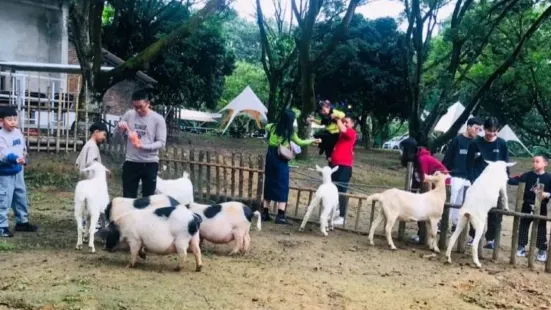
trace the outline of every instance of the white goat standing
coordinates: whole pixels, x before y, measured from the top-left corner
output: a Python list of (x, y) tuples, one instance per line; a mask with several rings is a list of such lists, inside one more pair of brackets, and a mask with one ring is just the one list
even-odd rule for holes
[(487, 165), (481, 174), (467, 190), (464, 203), (459, 210), (460, 219), (456, 229), (451, 237), (447, 248), (446, 255), (449, 264), (451, 261), (451, 250), (455, 244), (459, 236), (466, 226), (469, 220), (475, 232), (475, 236), (471, 248), (473, 261), (479, 269), (481, 266), (478, 256), (478, 245), (481, 239), (490, 209), (496, 206), (499, 197), (501, 197), (504, 208), (504, 210), (508, 210), (508, 205), (507, 186), (508, 176), (506, 171), (507, 167), (513, 167), (517, 162), (509, 163), (502, 161), (491, 162), (486, 161)]
[(156, 189), (156, 194), (168, 195), (172, 197), (182, 204), (186, 205), (190, 203), (194, 202), (193, 191), (193, 186), (188, 173), (184, 172), (182, 177), (178, 179), (170, 180), (164, 180), (157, 176)]
[[(83, 232), (89, 238), (88, 243), (91, 252), (95, 254), (94, 239), (94, 234), (101, 214), (104, 213), (105, 209), (109, 203), (109, 198), (106, 175), (109, 170), (105, 168), (100, 162), (94, 162), (88, 167), (82, 170), (86, 173), (92, 172), (92, 177), (78, 182), (75, 189), (74, 204), (74, 214), (77, 224), (78, 237), (76, 247), (78, 249), (82, 249), (83, 239)], [(86, 221), (88, 228), (84, 227), (83, 222), (89, 215), (89, 221)]]
[(381, 205), (378, 214), (371, 227), (368, 238), (370, 245), (374, 245), (373, 237), (376, 228), (386, 219), (385, 231), (388, 244), (392, 250), (396, 250), (391, 234), (394, 225), (397, 219), (404, 221), (427, 221), (427, 233), (429, 237), (428, 244), (430, 249), (438, 253), (439, 249), (437, 245), (436, 235), (438, 222), (441, 218), (446, 200), (446, 189), (445, 182), (449, 175), (437, 171), (433, 176), (425, 175), (426, 182), (435, 184), (435, 188), (425, 193), (420, 194), (398, 189), (390, 189), (380, 193), (371, 195), (367, 197), (368, 205), (372, 201), (378, 201)]
[(336, 185), (332, 183), (331, 176), (338, 169), (338, 165), (333, 168), (326, 166), (323, 169), (316, 165), (316, 170), (322, 174), (323, 178), (323, 182), (316, 191), (312, 201), (308, 207), (299, 230), (299, 231), (303, 231), (305, 226), (315, 207), (321, 204), (322, 211), (320, 217), (320, 229), (323, 235), (327, 237), (327, 226), (329, 223), (329, 230), (333, 230), (334, 226), (333, 224), (334, 216), (339, 204), (339, 194)]

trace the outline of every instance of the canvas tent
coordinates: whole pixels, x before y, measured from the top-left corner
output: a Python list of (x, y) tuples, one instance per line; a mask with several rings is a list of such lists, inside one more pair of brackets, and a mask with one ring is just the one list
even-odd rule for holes
[(528, 149), (520, 140), (510, 127), (509, 125), (505, 125), (499, 132), (497, 136), (507, 141), (511, 141), (518, 142), (527, 152), (529, 155), (533, 156), (531, 152)]
[(218, 112), (220, 113), (227, 110), (229, 112), (223, 120), (221, 125), (225, 127), (222, 133), (223, 135), (229, 126), (237, 116), (242, 115), (247, 115), (252, 118), (256, 120), (257, 125), (260, 129), (262, 122), (267, 120), (267, 109), (249, 86), (247, 86), (243, 91), (226, 106)]

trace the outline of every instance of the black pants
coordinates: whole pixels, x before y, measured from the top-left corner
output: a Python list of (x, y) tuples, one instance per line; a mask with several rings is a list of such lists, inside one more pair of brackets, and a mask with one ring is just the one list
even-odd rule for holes
[[(529, 234), (529, 230), (532, 220), (530, 219), (521, 218), (519, 228), (519, 236), (518, 247), (525, 247), (528, 243)], [(547, 234), (546, 225), (547, 221), (540, 221), (538, 226), (537, 237), (537, 248), (540, 250), (547, 250), (547, 243), (546, 232)], [(531, 214), (533, 213), (532, 204), (528, 202), (524, 202), (522, 208), (522, 213)], [(540, 210), (540, 215), (547, 216), (547, 206), (544, 204)]]
[[(346, 193), (348, 188), (348, 184), (351, 178), (352, 174), (352, 167), (344, 166), (340, 166), (331, 176), (332, 181), (337, 183), (336, 185), (339, 193)], [(347, 204), (348, 200), (347, 197), (339, 196), (339, 205), (340, 213), (339, 211), (341, 217), (345, 217), (347, 208)]]
[(338, 133), (332, 134), (325, 130), (323, 131), (315, 134), (313, 138), (319, 138), (323, 141), (318, 145), (320, 155), (324, 153), (325, 153), (326, 157), (326, 158), (330, 158), (334, 148), (338, 140), (340, 134)]
[[(493, 213), (489, 212), (488, 214), (487, 221), (487, 230), (485, 234), (485, 238), (487, 242), (495, 240), (497, 227), (501, 224), (502, 220), (502, 215), (500, 214)], [(473, 239), (475, 235), (475, 231), (471, 225), (469, 232), (469, 234)]]
[(142, 197), (150, 196), (154, 194), (156, 189), (156, 182), (158, 170), (158, 163), (141, 163), (125, 161), (123, 167), (122, 179), (123, 185), (123, 197), (128, 198), (137, 198), (138, 194), (139, 181), (142, 180)]

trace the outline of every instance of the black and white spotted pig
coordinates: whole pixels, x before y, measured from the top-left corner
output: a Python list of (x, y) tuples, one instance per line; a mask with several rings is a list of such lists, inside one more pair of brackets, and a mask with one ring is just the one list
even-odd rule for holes
[(256, 211), (253, 212), (249, 207), (239, 202), (227, 202), (222, 204), (208, 205), (193, 203), (186, 205), (191, 211), (202, 217), (202, 223), (200, 227), (200, 235), (201, 241), (206, 240), (213, 243), (220, 244), (228, 243), (235, 240), (235, 246), (230, 253), (230, 255), (237, 254), (240, 250), (247, 253), (250, 243), (250, 237), (249, 232), (253, 216), (257, 217), (256, 225), (258, 230), (261, 230), (261, 225), (260, 212)]
[(183, 267), (187, 255), (188, 245), (194, 255), (196, 262), (196, 271), (201, 271), (202, 265), (199, 243), (199, 231), (202, 218), (179, 204), (172, 197), (161, 195), (154, 195), (139, 199), (117, 198), (113, 199), (106, 209), (105, 214), (110, 223), (106, 239), (105, 249), (109, 251), (115, 248), (121, 240), (126, 241), (130, 247), (131, 257), (129, 267), (134, 267), (136, 259), (143, 247), (150, 252), (162, 255), (178, 253), (179, 257), (177, 271)]

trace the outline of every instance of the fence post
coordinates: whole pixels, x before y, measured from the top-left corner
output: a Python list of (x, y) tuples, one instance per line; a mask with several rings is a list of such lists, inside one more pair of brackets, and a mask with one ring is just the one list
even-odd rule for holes
[(234, 166), (235, 160), (235, 155), (236, 154), (232, 153), (231, 160), (231, 189), (230, 196), (233, 197), (234, 197), (235, 189), (235, 170)]
[[(519, 232), (520, 218), (517, 216), (515, 216), (513, 222), (512, 231), (510, 259), (510, 264), (516, 265), (516, 250), (518, 246)], [(519, 183), (517, 190), (515, 204), (515, 212), (521, 212), (523, 201), (523, 197), (526, 183)]]
[[(530, 269), (534, 269), (534, 264), (535, 252), (537, 245), (537, 236), (539, 225), (540, 220), (537, 219), (532, 220), (531, 230), (530, 243), (528, 255), (528, 265)], [(537, 186), (534, 205), (533, 214), (540, 215), (541, 200), (541, 196), (540, 196), (543, 191), (543, 184), (537, 184)]]
[(356, 216), (354, 227), (355, 230), (358, 231), (359, 222), (360, 214), (362, 208), (363, 200), (365, 200), (361, 198), (357, 200), (359, 201), (358, 202)]
[[(446, 203), (445, 203), (441, 220), (440, 227), (440, 232), (438, 245), (440, 249), (445, 249), (447, 244), (447, 236), (449, 224), (450, 210), (450, 206), (446, 205)], [(446, 202), (449, 202), (450, 198), (451, 190), (449, 186), (446, 186)]]
[(239, 181), (238, 179), (239, 185), (238, 194), (239, 198), (243, 198), (244, 194), (242, 193), (244, 192), (243, 190), (245, 185), (244, 178), (244, 174), (243, 170), (244, 164), (244, 153), (241, 153), (239, 157)]
[(297, 195), (297, 199), (294, 212), (294, 217), (297, 217), (298, 215), (298, 210), (300, 202), (300, 200), (301, 192), (302, 192), (299, 188)]
[(210, 153), (208, 150), (206, 153), (206, 159), (207, 165), (206, 169), (207, 169), (206, 175), (207, 173), (207, 177), (206, 186), (207, 184), (206, 193), (206, 198), (207, 200), (211, 200), (211, 158)]
[[(499, 223), (496, 228), (494, 243), (494, 247), (492, 255), (492, 259), (497, 262), (499, 255), (500, 247), (501, 235), (501, 231), (502, 221), (499, 221)], [(498, 201), (497, 209), (500, 210), (504, 210), (505, 207), (509, 207), (504, 205), (504, 200), (502, 196), (503, 195), (500, 195)], [(503, 217), (503, 215), (501, 214), (497, 214), (497, 216), (499, 216)]]
[[(407, 166), (407, 170), (405, 180), (405, 190), (410, 192), (411, 188), (411, 180), (413, 173), (413, 164), (412, 162), (408, 162)], [(400, 221), (399, 223), (398, 238), (401, 242), (405, 240), (405, 227), (406, 223), (404, 221)]]
[(221, 187), (220, 170), (219, 155), (218, 151), (215, 151), (215, 155), (216, 171), (216, 200), (219, 201), (221, 200), (221, 193), (220, 189)]
[(248, 178), (248, 182), (247, 195), (248, 199), (252, 201), (253, 199), (253, 181), (255, 172), (253, 171), (254, 167), (253, 158), (250, 153), (248, 157), (248, 166), (250, 170), (249, 169)]
[(203, 182), (203, 164), (205, 152), (201, 150), (199, 153), (198, 163), (197, 167), (198, 171), (197, 175), (198, 183), (197, 181), (198, 192), (197, 196), (200, 202), (201, 201), (203, 200), (203, 190), (202, 186)]

